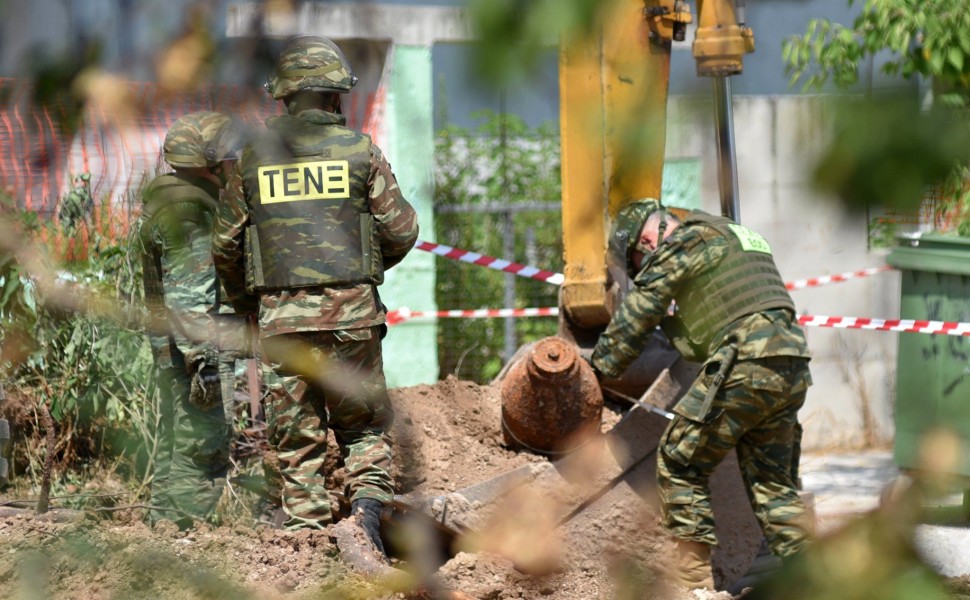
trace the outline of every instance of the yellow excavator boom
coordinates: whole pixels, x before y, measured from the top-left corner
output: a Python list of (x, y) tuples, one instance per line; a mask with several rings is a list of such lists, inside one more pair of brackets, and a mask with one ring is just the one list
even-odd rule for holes
[[(562, 160), (562, 202), (565, 281), (560, 295), (565, 319), (574, 329), (595, 329), (607, 324), (614, 308), (615, 296), (608, 287), (607, 252), (610, 219), (626, 202), (645, 197), (660, 198), (666, 136), (667, 101), (672, 40), (683, 40), (687, 27), (694, 19), (684, 0), (614, 0), (600, 27), (590, 36), (563, 40), (560, 50), (560, 109)], [(739, 23), (735, 0), (697, 0), (699, 21), (693, 48), (699, 74), (718, 78), (722, 83), (726, 77), (742, 72), (742, 54), (753, 51), (754, 39), (750, 29)]]

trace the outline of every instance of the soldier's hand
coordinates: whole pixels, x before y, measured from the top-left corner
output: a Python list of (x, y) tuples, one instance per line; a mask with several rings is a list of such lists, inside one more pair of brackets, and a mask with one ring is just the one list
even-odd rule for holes
[(222, 403), (220, 384), (220, 379), (217, 367), (201, 363), (200, 366), (192, 378), (189, 399), (190, 403), (202, 410), (208, 410)]

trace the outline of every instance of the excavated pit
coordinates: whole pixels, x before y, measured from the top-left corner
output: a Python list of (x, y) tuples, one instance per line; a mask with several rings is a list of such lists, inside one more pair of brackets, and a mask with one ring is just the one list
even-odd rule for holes
[[(604, 487), (596, 472), (603, 456), (617, 449), (594, 441), (571, 455), (567, 464), (506, 447), (501, 428), (501, 401), (498, 385), (479, 385), (450, 377), (438, 383), (390, 390), (398, 414), (392, 433), (395, 444), (394, 473), (403, 498), (429, 500), (421, 511), (425, 532), (431, 516), (450, 525), (432, 536), (466, 526), (471, 532), (456, 537), (435, 556), (408, 556), (411, 565), (422, 561), (426, 582), (450, 593), (438, 597), (470, 597), (484, 600), (539, 599), (581, 600), (624, 597), (697, 598), (667, 586), (654, 570), (664, 563), (668, 547), (658, 528), (658, 514), (653, 497), (653, 456), (632, 465), (624, 477)], [(217, 589), (237, 597), (284, 598), (322, 597), (391, 598), (431, 596), (390, 593), (373, 584), (361, 583), (341, 560), (333, 531), (284, 532), (241, 524), (180, 532), (164, 522), (153, 530), (140, 522), (143, 510), (113, 512), (109, 520), (59, 523), (26, 515), (0, 516), (0, 535), (4, 536), (7, 552), (0, 556), (0, 579), (11, 585), (27, 585), (32, 572), (58, 573), (43, 580), (40, 596), (53, 598), (108, 597), (129, 594), (163, 598), (228, 597)], [(638, 410), (622, 425), (638, 436), (656, 441), (666, 421)], [(389, 526), (386, 534), (406, 538), (387, 541), (392, 548), (405, 548), (426, 533)], [(601, 431), (611, 430), (629, 407), (605, 403)], [(719, 519), (721, 530), (742, 531), (753, 524)], [(344, 474), (335, 460), (332, 482), (338, 490)], [(706, 598), (731, 598), (727, 593), (711, 594)], [(721, 549), (731, 551), (729, 535)], [(471, 500), (461, 495), (477, 489)]]
[[(669, 544), (660, 532), (654, 487), (655, 459), (652, 452), (667, 421), (662, 417), (637, 410), (623, 418), (629, 407), (607, 403), (603, 413), (602, 434), (572, 454), (556, 460), (506, 447), (501, 428), (500, 384), (482, 386), (451, 378), (434, 385), (392, 390), (392, 399), (399, 413), (395, 428), (397, 476), (405, 497), (417, 501), (419, 510), (456, 531), (472, 530), (445, 549), (438, 575), (447, 586), (481, 598), (586, 598), (615, 597), (621, 586), (654, 587), (659, 597), (677, 597), (675, 591), (668, 589), (655, 571), (664, 564)], [(756, 551), (757, 525), (747, 503), (733, 456), (717, 473), (712, 484), (721, 545), (715, 558), (716, 576), (728, 584), (744, 574)], [(612, 436), (604, 435), (620, 423)], [(632, 447), (614, 443), (619, 438)]]

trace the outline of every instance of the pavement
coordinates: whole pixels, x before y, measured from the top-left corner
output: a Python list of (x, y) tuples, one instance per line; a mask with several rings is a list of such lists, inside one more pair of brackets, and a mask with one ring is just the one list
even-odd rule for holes
[(803, 489), (813, 493), (818, 527), (822, 533), (852, 517), (878, 508), (881, 491), (901, 474), (893, 459), (891, 451), (878, 451), (803, 453), (800, 462), (800, 471)]
[[(894, 462), (891, 449), (853, 452), (803, 452), (800, 465), (803, 489), (813, 493), (817, 527), (820, 535), (837, 528), (848, 521), (878, 507), (882, 491), (902, 473)], [(944, 525), (926, 523), (917, 526), (914, 539), (917, 550), (928, 565), (944, 577), (970, 576), (970, 524)], [(937, 505), (958, 506), (963, 498), (958, 495), (938, 500)]]

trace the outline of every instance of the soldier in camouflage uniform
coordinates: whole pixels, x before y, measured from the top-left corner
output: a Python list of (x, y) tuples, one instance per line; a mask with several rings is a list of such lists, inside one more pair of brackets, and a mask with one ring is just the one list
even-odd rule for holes
[[(605, 378), (618, 378), (642, 350), (658, 324), (685, 359), (704, 365), (690, 389), (673, 409), (675, 416), (660, 440), (657, 477), (664, 526), (678, 542), (678, 554), (673, 574), (680, 583), (690, 588), (713, 587), (710, 566), (711, 547), (716, 544), (708, 478), (730, 450), (735, 448), (751, 504), (773, 553), (784, 559), (798, 552), (810, 534), (791, 469), (798, 428), (797, 415), (811, 382), (807, 344), (795, 317), (794, 306), (772, 258), (770, 247), (762, 236), (726, 218), (697, 211), (688, 213), (681, 222), (653, 198), (627, 204), (616, 217), (610, 243), (611, 259), (626, 268), (634, 285), (600, 338), (590, 359), (594, 369)], [(667, 314), (673, 301), (676, 310)]]
[[(386, 434), (393, 417), (384, 379), (381, 350), (386, 310), (376, 292), (385, 271), (402, 260), (417, 240), (416, 213), (402, 195), (392, 170), (379, 148), (367, 136), (347, 128), (340, 110), (341, 98), (357, 82), (340, 50), (326, 38), (304, 36), (288, 41), (266, 86), (273, 97), (286, 103), (288, 114), (267, 119), (267, 136), (246, 147), (220, 207), (213, 240), (214, 261), (238, 314), (258, 313), (267, 395), (269, 436), (283, 480), (283, 505), (287, 528), (324, 527), (333, 519), (323, 469), (329, 427), (346, 462), (345, 497), (351, 501), (351, 510), (380, 549), (378, 521), (383, 505), (392, 500), (391, 453)], [(355, 383), (337, 390), (339, 381)]]
[(235, 164), (241, 140), (238, 131), (227, 116), (213, 112), (199, 112), (182, 116), (171, 126), (164, 140), (163, 159), (175, 170), (152, 180), (143, 192), (144, 207), (137, 228), (143, 267), (146, 305), (153, 322), (149, 332), (160, 396), (160, 414), (152, 493), (152, 504), (164, 510), (150, 512), (151, 521), (168, 518), (186, 528), (194, 519), (211, 519), (223, 490), (229, 466), (232, 418), (234, 360), (245, 351), (243, 323), (224, 300), (211, 257), (211, 233), (219, 194)]

